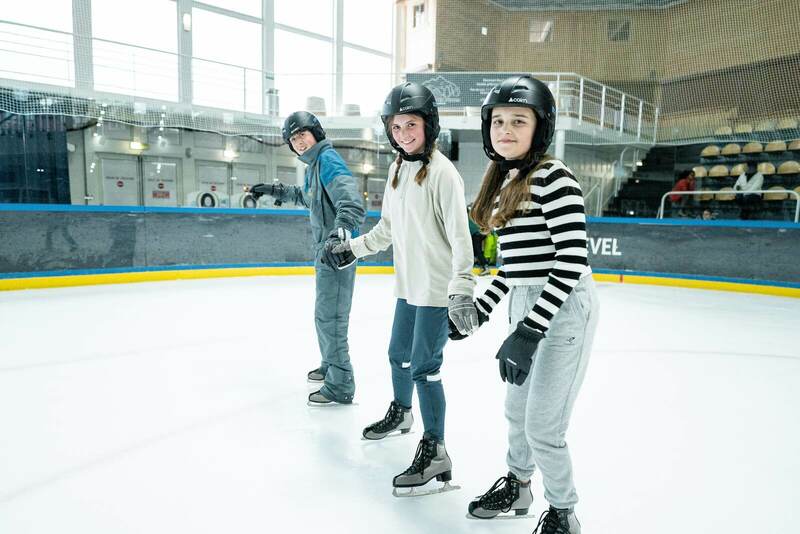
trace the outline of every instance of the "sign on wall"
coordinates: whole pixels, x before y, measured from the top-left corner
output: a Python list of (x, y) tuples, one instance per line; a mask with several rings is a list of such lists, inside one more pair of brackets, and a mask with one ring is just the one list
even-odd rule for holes
[(466, 107), (480, 107), (490, 89), (504, 80), (505, 78), (520, 73), (407, 73), (407, 81), (419, 83), (433, 92), (439, 108)]
[(138, 166), (136, 158), (116, 157), (101, 157), (101, 167), (103, 190), (103, 205), (109, 205), (124, 206), (139, 205), (139, 181)]
[(143, 169), (144, 171), (144, 201), (145, 205), (154, 206), (178, 206), (178, 166), (177, 162), (171, 161), (145, 161)]

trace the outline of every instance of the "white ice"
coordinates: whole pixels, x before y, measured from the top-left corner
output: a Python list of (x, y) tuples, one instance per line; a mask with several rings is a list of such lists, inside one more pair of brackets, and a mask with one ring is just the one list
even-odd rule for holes
[[(329, 408), (308, 408), (305, 373), (319, 364), (313, 321), (314, 277), (270, 277), (149, 283), (0, 293), (0, 534), (254, 533), (390, 533), (531, 532), (536, 520), (479, 522), (465, 519), (467, 503), (505, 473), (506, 425), (503, 414), (503, 389), (493, 357), (508, 325), (503, 307), (473, 339), (447, 345), (442, 375), (447, 397), (446, 442), (461, 491), (413, 499), (391, 497), (391, 478), (409, 465), (422, 431), (418, 415), (414, 434), (375, 443), (360, 440), (361, 427), (382, 416), (391, 398), (387, 348), (394, 304), (391, 276), (358, 275), (349, 339), (357, 380), (356, 406)], [(576, 406), (568, 436), (580, 500), (576, 509), (585, 534), (800, 533), (800, 336), (800, 299), (633, 285), (599, 284), (602, 314), (589, 371)], [(546, 508), (538, 472), (534, 479), (535, 515)]]

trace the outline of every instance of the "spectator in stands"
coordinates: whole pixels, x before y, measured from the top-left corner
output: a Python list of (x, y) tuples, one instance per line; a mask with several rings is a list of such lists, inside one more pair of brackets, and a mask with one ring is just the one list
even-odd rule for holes
[[(754, 172), (754, 166), (752, 163), (748, 165), (748, 171), (740, 174), (733, 187), (735, 191), (741, 191), (745, 192), (752, 191), (758, 191), (763, 189), (764, 175), (760, 172)], [(761, 209), (762, 196), (761, 193), (747, 193), (736, 196), (736, 201), (740, 207), (740, 218), (743, 220), (749, 220), (754, 218)]]
[[(696, 185), (695, 174), (693, 170), (686, 170), (679, 173), (679, 178), (672, 191), (676, 192), (691, 191), (695, 191)], [(684, 210), (690, 203), (690, 199), (691, 195), (670, 195), (670, 200), (674, 206), (678, 206), (679, 210), (676, 214), (680, 217), (687, 217), (688, 215)]]
[(702, 220), (712, 220), (716, 219), (716, 213), (715, 213), (708, 209), (705, 209), (702, 213)]

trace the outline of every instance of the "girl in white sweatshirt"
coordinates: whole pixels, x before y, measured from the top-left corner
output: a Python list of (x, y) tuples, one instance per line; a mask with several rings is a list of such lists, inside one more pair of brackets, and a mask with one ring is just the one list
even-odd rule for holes
[(384, 418), (366, 427), (363, 432), (364, 439), (379, 440), (396, 431), (407, 434), (413, 423), (411, 411), (413, 390), (416, 386), (425, 431), (411, 466), (393, 479), (395, 488), (422, 486), (434, 478), (445, 483), (451, 479), (451, 463), (444, 444), (445, 398), (440, 372), (444, 346), (448, 338), (448, 313), (455, 328), (466, 334), (477, 328), (477, 313), (472, 303), (474, 284), (472, 248), (466, 212), (463, 182), (455, 166), (433, 146), (440, 129), (434, 95), (424, 85), (405, 83), (394, 88), (385, 101), (381, 116), (390, 142), (399, 155), (391, 167), (384, 196), (380, 220), (370, 232), (346, 242), (332, 251), (345, 265), (356, 257), (371, 255), (393, 246), (396, 306), (389, 351), (394, 397)]

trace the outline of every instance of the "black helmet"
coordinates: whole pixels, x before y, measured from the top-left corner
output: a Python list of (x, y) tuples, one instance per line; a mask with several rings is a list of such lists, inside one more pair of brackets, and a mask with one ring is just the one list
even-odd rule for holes
[[(406, 82), (393, 88), (387, 96), (382, 108), (381, 117), (388, 139), (393, 148), (398, 151), (403, 159), (413, 161), (428, 159), (440, 131), (438, 111), (434, 95), (427, 87), (413, 82)], [(425, 123), (425, 148), (423, 154), (409, 155), (396, 143), (391, 132), (389, 121), (393, 115), (408, 113), (421, 115)]]
[(311, 113), (304, 111), (297, 111), (288, 116), (285, 120), (282, 129), (282, 135), (284, 142), (288, 144), (290, 149), (296, 153), (291, 144), (290, 139), (295, 133), (306, 130), (310, 131), (318, 143), (326, 137), (325, 132), (316, 116)]
[(529, 75), (516, 75), (506, 79), (491, 90), (486, 97), (481, 108), (482, 132), (484, 151), (490, 159), (501, 162), (505, 159), (494, 150), (491, 141), (490, 133), (491, 123), (491, 110), (497, 106), (514, 106), (531, 108), (537, 117), (537, 124), (531, 147), (533, 153), (539, 155), (543, 154), (551, 143), (555, 128), (556, 118), (556, 107), (554, 98), (547, 85)]

